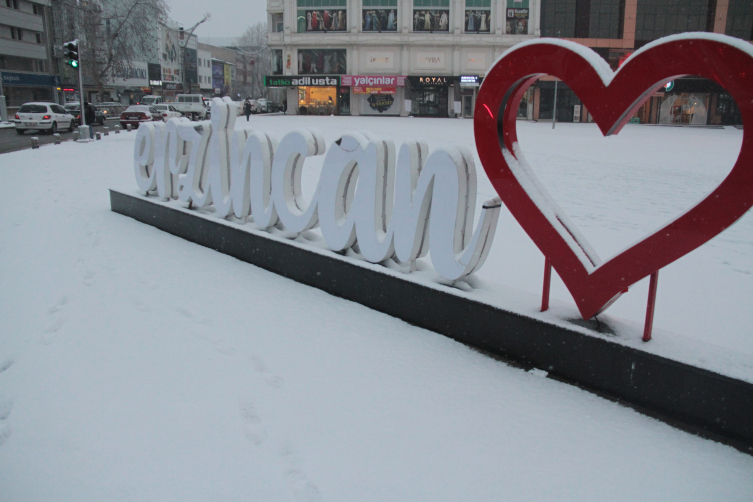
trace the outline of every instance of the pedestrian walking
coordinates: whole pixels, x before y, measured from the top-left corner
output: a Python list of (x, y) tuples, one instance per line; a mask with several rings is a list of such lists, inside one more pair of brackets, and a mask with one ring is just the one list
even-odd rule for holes
[(252, 112), (251, 107), (252, 109), (252, 106), (249, 98), (247, 97), (244, 103), (243, 108), (243, 113), (246, 117), (248, 123), (249, 119), (249, 118)]

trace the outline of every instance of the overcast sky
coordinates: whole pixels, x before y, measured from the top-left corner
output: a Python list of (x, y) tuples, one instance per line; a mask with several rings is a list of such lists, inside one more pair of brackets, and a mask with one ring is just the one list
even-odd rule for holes
[(203, 14), (208, 11), (212, 14), (211, 19), (198, 27), (195, 33), (199, 38), (206, 37), (233, 37), (240, 36), (248, 26), (261, 22), (266, 22), (266, 0), (168, 0), (170, 7), (170, 17), (175, 21), (183, 25), (187, 29), (200, 20)]

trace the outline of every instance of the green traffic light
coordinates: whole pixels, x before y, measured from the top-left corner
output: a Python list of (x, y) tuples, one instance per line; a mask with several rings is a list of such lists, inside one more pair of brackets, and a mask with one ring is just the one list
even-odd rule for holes
[(70, 60), (72, 61), (68, 61), (68, 63), (71, 67), (76, 68), (78, 67), (79, 63), (79, 62), (75, 60)]

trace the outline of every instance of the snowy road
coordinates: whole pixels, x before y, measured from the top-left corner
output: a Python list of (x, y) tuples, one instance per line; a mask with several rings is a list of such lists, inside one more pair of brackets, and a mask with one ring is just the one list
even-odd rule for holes
[[(122, 133), (88, 145), (68, 144), (0, 155), (0, 500), (125, 501), (288, 500), (292, 501), (683, 500), (753, 500), (753, 457), (691, 435), (580, 390), (488, 358), (450, 340), (179, 239), (109, 211), (108, 188), (134, 189), (130, 160), (134, 134)], [(626, 175), (625, 166), (642, 166), (633, 148), (610, 137), (602, 150), (588, 125), (558, 128), (552, 137), (544, 124), (521, 124), (521, 141), (535, 163), (558, 157), (560, 168), (542, 167), (543, 182), (562, 188), (556, 196), (605, 257), (628, 241), (655, 223), (645, 209), (652, 204), (668, 214), (682, 207), (682, 198), (701, 194), (731, 166), (741, 131), (687, 131), (653, 128), (626, 129), (618, 138), (642, 142), (641, 153), (656, 163)], [(752, 218), (748, 216), (729, 231), (663, 272), (657, 315), (656, 349), (692, 358), (682, 347), (709, 347), (706, 364), (745, 373), (753, 367), (751, 325)], [(502, 219), (493, 256), (474, 282), (482, 299), (536, 311), (541, 257), (509, 217)], [(445, 142), (473, 143), (471, 121), (453, 120), (262, 117), (255, 123), (278, 134), (304, 124), (321, 128), (329, 142), (348, 130), (367, 128), (397, 138), (427, 138), (433, 148)], [(640, 324), (645, 297), (637, 286), (605, 319), (624, 332), (618, 338), (627, 344)], [(575, 317), (571, 298), (555, 283), (553, 318)], [(602, 179), (595, 178), (589, 157), (617, 159)], [(494, 192), (480, 173), (480, 202)], [(83, 168), (74, 161), (83, 151), (90, 161)], [(313, 189), (315, 166), (303, 191)], [(708, 167), (709, 159), (718, 159), (722, 168)], [(588, 149), (586, 163), (575, 159)], [(720, 151), (703, 154), (710, 145)]]

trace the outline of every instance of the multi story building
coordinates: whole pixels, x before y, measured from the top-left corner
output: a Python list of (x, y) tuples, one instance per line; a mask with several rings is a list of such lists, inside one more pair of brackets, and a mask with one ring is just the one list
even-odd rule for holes
[[(722, 33), (750, 41), (753, 30), (753, 2), (747, 0), (279, 0), (267, 0), (269, 44), (273, 52), (273, 73), (265, 78), (266, 86), (285, 88), (289, 113), (354, 114), (440, 116), (472, 116), (477, 88), (494, 60), (515, 44), (537, 36), (567, 39), (592, 48), (615, 69), (634, 51), (662, 36), (694, 31)], [(670, 82), (665, 90), (654, 95), (638, 112), (632, 120), (643, 123), (740, 124), (736, 103), (724, 89), (707, 80), (689, 77)], [(591, 121), (590, 114), (566, 84), (544, 76), (525, 94), (518, 112), (519, 118), (551, 121), (555, 112), (557, 121)], [(555, 85), (558, 89), (556, 108), (554, 103)]]
[(198, 49), (198, 76), (200, 91), (200, 93), (206, 97), (212, 97), (214, 94), (212, 83), (212, 65), (211, 61), (212, 55), (210, 51), (201, 49)]
[(52, 43), (49, 0), (0, 0), (0, 74), (2, 74), (2, 90), (0, 94), (4, 94), (9, 113), (13, 113), (22, 104), (29, 101), (58, 101), (61, 81), (52, 62)]
[[(725, 34), (750, 41), (753, 28), (753, 1), (744, 0), (541, 0), (541, 36), (563, 38), (577, 42), (591, 48), (604, 58), (614, 70), (633, 52), (654, 40), (668, 35), (698, 31)], [(664, 90), (655, 94), (637, 113), (633, 121), (643, 123), (693, 124), (697, 125), (742, 124), (736, 103), (724, 89), (709, 80), (687, 77), (667, 84)], [(590, 121), (591, 117), (565, 83), (558, 82), (556, 114), (557, 121)], [(555, 79), (541, 79), (533, 92), (533, 119), (553, 120)]]
[(459, 115), (472, 116), (477, 88), (489, 66), (507, 49), (520, 42), (539, 35), (538, 21), (541, 0), (268, 0), (269, 45), (272, 49), (273, 73), (265, 78), (267, 87), (286, 87), (287, 113), (373, 115), (409, 115), (446, 117)]

